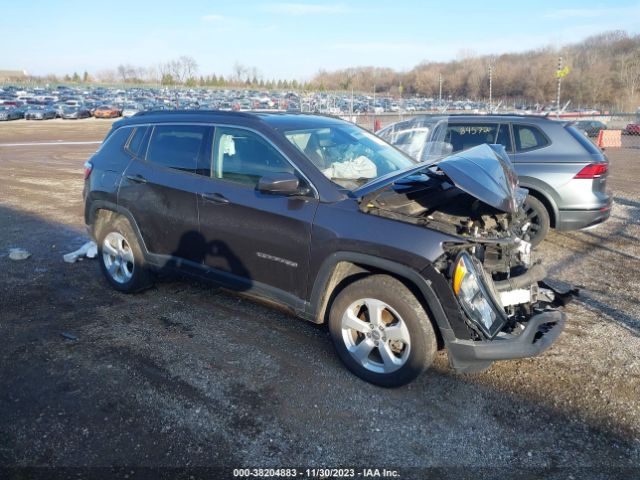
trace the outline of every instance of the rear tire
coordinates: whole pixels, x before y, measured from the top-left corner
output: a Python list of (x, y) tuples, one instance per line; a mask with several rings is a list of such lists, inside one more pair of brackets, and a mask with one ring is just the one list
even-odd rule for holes
[(431, 322), (423, 306), (407, 286), (397, 279), (387, 275), (371, 275), (350, 284), (337, 295), (331, 307), (329, 319), (329, 328), (333, 343), (340, 358), (348, 369), (363, 380), (384, 387), (397, 387), (411, 382), (432, 364), (437, 350), (436, 336)]
[(527, 216), (527, 220), (530, 224), (523, 236), (527, 240), (531, 243), (532, 247), (535, 247), (541, 243), (547, 235), (550, 229), (550, 216), (544, 204), (539, 200), (531, 195), (529, 195), (525, 200), (523, 207)]
[(98, 250), (98, 258), (102, 272), (113, 288), (124, 293), (133, 293), (149, 287), (153, 284), (153, 278), (144, 261), (144, 257), (137, 238), (127, 219), (121, 216), (116, 216), (100, 225), (96, 234), (96, 238)]

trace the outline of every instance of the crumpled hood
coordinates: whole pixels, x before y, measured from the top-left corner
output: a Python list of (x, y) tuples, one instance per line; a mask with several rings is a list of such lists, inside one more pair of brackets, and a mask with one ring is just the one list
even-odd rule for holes
[(441, 170), (451, 181), (458, 188), (493, 207), (508, 213), (515, 213), (526, 197), (527, 191), (518, 187), (518, 178), (502, 145), (490, 145), (484, 144), (431, 163), (422, 163), (404, 170), (381, 177), (354, 191), (354, 195), (361, 198), (382, 190), (394, 183), (428, 168), (435, 168)]
[(459, 189), (500, 210), (511, 213), (515, 213), (519, 205), (518, 179), (509, 159), (502, 146), (484, 144), (448, 157), (437, 163), (437, 167), (445, 173)]

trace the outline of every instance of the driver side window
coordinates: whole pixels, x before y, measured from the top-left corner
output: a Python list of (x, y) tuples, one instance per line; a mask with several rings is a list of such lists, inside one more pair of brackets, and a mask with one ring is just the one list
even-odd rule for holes
[(294, 168), (276, 149), (260, 136), (254, 133), (243, 129), (219, 127), (215, 131), (214, 147), (212, 151), (214, 168), (213, 177), (219, 179), (255, 187), (261, 177), (276, 173), (290, 173), (295, 174)]

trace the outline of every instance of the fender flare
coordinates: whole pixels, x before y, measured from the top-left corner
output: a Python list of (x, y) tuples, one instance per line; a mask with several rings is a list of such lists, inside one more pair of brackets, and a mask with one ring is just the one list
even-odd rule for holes
[[(94, 227), (96, 216), (96, 212), (101, 209), (111, 211), (119, 214), (127, 218), (132, 228), (145, 257), (148, 259), (150, 253), (148, 250), (141, 233), (139, 226), (134, 217), (129, 210), (112, 202), (103, 200), (96, 200), (91, 203), (89, 213), (89, 225)], [(91, 232), (92, 236), (94, 236), (94, 232), (92, 227)]]
[(327, 291), (328, 286), (337, 265), (341, 262), (346, 262), (365, 267), (370, 267), (387, 272), (407, 281), (420, 292), (434, 318), (435, 324), (446, 339), (448, 337), (445, 332), (451, 332), (451, 326), (442, 306), (441, 302), (432, 285), (432, 281), (422, 276), (420, 272), (406, 265), (390, 260), (367, 254), (349, 251), (340, 251), (332, 254), (324, 260), (317, 273), (312, 289), (308, 309), (305, 313), (307, 318), (316, 323), (323, 323), (332, 291)]
[(521, 187), (533, 192), (533, 196), (540, 196), (547, 204), (551, 206), (552, 211), (550, 213), (555, 224), (559, 217), (559, 211), (556, 200), (551, 192), (552, 188), (545, 183), (530, 177), (521, 177), (520, 184)]

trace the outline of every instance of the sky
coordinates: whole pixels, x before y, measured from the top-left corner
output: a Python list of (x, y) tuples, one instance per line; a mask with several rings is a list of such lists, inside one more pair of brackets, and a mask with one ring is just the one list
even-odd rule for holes
[(462, 53), (493, 54), (524, 51), (545, 46), (560, 47), (608, 30), (621, 29), (633, 34), (640, 34), (640, 1), (538, 0), (534, 2), (490, 0), (451, 0), (438, 2), (406, 0), (348, 0), (340, 1), (176, 0), (172, 1), (120, 0), (69, 1), (39, 0), (23, 1), (1, 0), (3, 40), (0, 49), (0, 70), (26, 69), (32, 75), (96, 72), (126, 64), (146, 67), (184, 55), (192, 56), (198, 62), (200, 74), (231, 74), (235, 63), (256, 68), (263, 78), (309, 79), (320, 69), (331, 70), (356, 66), (380, 66), (405, 71), (424, 61), (445, 61), (458, 58)]

